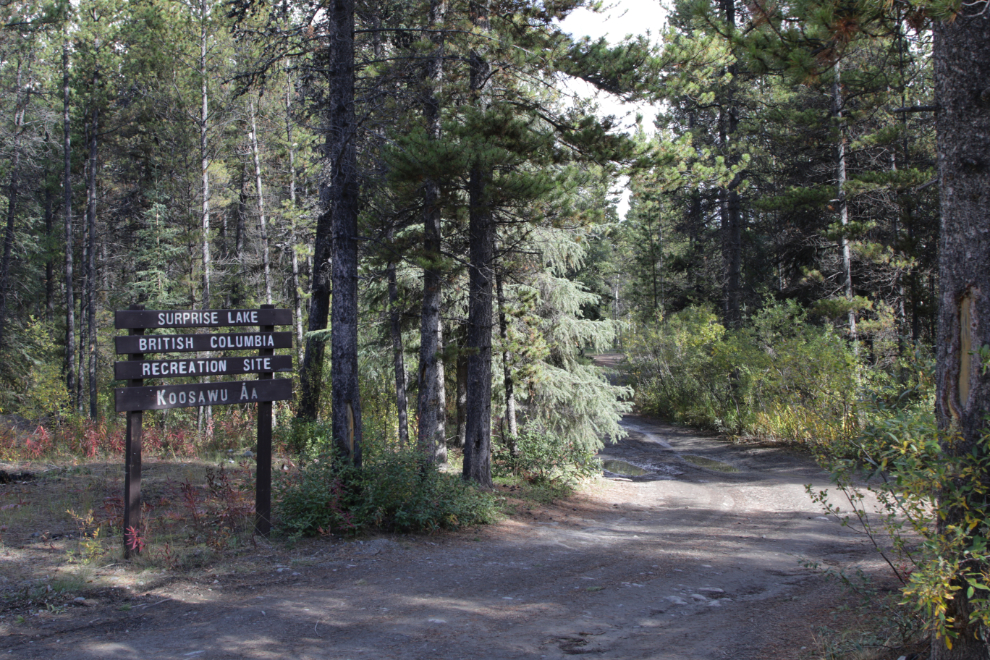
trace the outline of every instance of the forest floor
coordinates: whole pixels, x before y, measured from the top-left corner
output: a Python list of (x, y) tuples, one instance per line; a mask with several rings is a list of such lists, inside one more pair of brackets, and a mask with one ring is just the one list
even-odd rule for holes
[[(643, 476), (618, 476), (635, 470), (616, 462), (606, 464), (617, 471), (552, 505), (521, 501), (500, 524), (434, 536), (387, 536), (343, 541), (313, 540), (291, 545), (258, 541), (258, 547), (220, 564), (180, 572), (137, 570), (126, 565), (106, 566), (97, 572), (86, 596), (53, 611), (0, 619), (0, 654), (24, 659), (193, 658), (461, 659), (558, 658), (579, 654), (611, 659), (805, 659), (822, 657), (821, 626), (843, 629), (857, 624), (859, 616), (846, 589), (807, 563), (852, 571), (860, 567), (885, 584), (878, 555), (864, 538), (822, 514), (805, 492), (805, 483), (817, 489), (828, 487), (827, 475), (806, 455), (788, 448), (732, 443), (713, 436), (629, 414), (622, 422), (630, 436), (602, 451), (602, 458), (644, 468)], [(0, 561), (9, 567), (12, 556), (43, 556), (53, 541), (30, 538), (0, 549)]]

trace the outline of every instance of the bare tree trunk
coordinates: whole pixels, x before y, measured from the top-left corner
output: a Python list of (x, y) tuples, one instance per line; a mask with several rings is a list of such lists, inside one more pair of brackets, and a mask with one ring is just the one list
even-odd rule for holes
[(456, 432), (456, 444), (459, 448), (463, 449), (465, 445), (467, 430), (467, 370), (468, 360), (463, 341), (462, 342), (457, 356), (456, 365), (456, 385), (457, 389), (456, 396), (457, 423)]
[(509, 448), (513, 455), (517, 454), (516, 439), (518, 433), (514, 393), (514, 382), (511, 375), (511, 354), (508, 349), (508, 333), (503, 284), (503, 278), (500, 270), (496, 268), (495, 273), (500, 337), (503, 345), (502, 361), (503, 369), (503, 383), (505, 395), (506, 415), (509, 436), (508, 440)]
[[(86, 387), (87, 377), (85, 368), (88, 342), (88, 333), (87, 314), (90, 302), (89, 295), (90, 291), (87, 264), (89, 251), (89, 226), (87, 220), (88, 216), (84, 215), (82, 221), (81, 263), (80, 300), (79, 344), (77, 382), (77, 409), (79, 414), (85, 414), (85, 405), (84, 392)], [(87, 213), (88, 209), (89, 188), (88, 183), (88, 173), (92, 164), (88, 156), (85, 165), (85, 173), (87, 185)], [(88, 148), (90, 126), (87, 120), (85, 137)]]
[[(328, 9), (330, 31), (327, 51), (329, 95), (325, 108), (327, 115), (326, 156), (330, 171), (330, 185), (325, 188), (324, 211), (318, 220), (314, 260), (313, 288), (310, 316), (310, 332), (326, 329), (330, 279), (325, 271), (330, 266), (333, 290), (331, 327), (332, 435), (339, 449), (356, 464), (360, 464), (362, 431), (357, 359), (358, 337), (358, 234), (357, 221), (359, 197), (355, 141), (357, 128), (354, 101), (354, 0), (331, 0)], [(299, 418), (316, 419), (322, 380), (324, 349), (323, 339), (309, 339), (301, 373), (301, 396)]]
[[(441, 464), (446, 462), (446, 406), (441, 309), (442, 302), (441, 209), (439, 203), (440, 192), (438, 182), (428, 178), (423, 185), (424, 221), (424, 257), (427, 264), (424, 268), (424, 280), (421, 322), (421, 342), (419, 368), (418, 431), (418, 445), (428, 460)], [(438, 93), (442, 82), (443, 32), (433, 31), (434, 27), (443, 23), (446, 5), (444, 0), (431, 0), (428, 25), (432, 29), (426, 36), (433, 42), (434, 50), (428, 62), (424, 83), (423, 110), (429, 140), (440, 140), (441, 120)]]
[[(207, 0), (200, 0), (200, 21), (201, 25), (200, 42), (201, 107), (200, 126), (200, 149), (202, 192), (202, 210), (201, 217), (203, 284), (202, 297), (202, 309), (211, 309), (211, 269), (212, 265), (210, 249), (210, 196), (208, 144), (209, 99), (208, 90), (207, 49), (208, 38), (207, 31)], [(211, 427), (212, 406), (200, 407), (200, 419), (204, 417), (208, 431)], [(209, 377), (205, 377), (203, 382), (209, 382)]]
[[(44, 182), (45, 198), (44, 205), (44, 215), (46, 246), (45, 277), (46, 289), (44, 318), (49, 325), (54, 322), (55, 308), (55, 295), (54, 232), (54, 193), (52, 186), (50, 167), (50, 161), (46, 160), (45, 167)], [(46, 142), (49, 140), (46, 132)]]
[(244, 247), (246, 228), (247, 204), (246, 179), (246, 165), (242, 163), (239, 179), (238, 190), (238, 203), (235, 210), (234, 245), (234, 255), (237, 266), (235, 278), (230, 287), (231, 307), (239, 307), (242, 303), (244, 295), (243, 281), (246, 270)]
[(5, 333), (10, 291), (10, 271), (15, 233), (15, 226), (20, 168), (21, 147), (20, 142), (22, 137), (27, 94), (22, 94), (22, 62), (18, 59), (16, 77), (16, 93), (17, 97), (15, 107), (10, 176), (7, 194), (7, 209), (3, 248), (2, 262), (0, 262), (0, 350), (4, 349), (6, 338)]
[[(970, 455), (984, 466), (990, 407), (990, 375), (976, 353), (990, 343), (990, 168), (986, 165), (990, 147), (990, 47), (990, 18), (984, 5), (965, 6), (949, 20), (935, 23), (933, 52), (937, 114), (938, 171), (941, 188), (941, 247), (939, 253), (939, 299), (936, 380), (936, 414), (939, 428), (947, 435), (943, 450), (949, 456), (962, 457)], [(945, 615), (957, 637), (948, 648), (945, 638), (933, 640), (932, 660), (985, 660), (990, 654), (985, 629), (971, 620), (980, 592), (969, 596), (965, 577), (957, 574), (951, 582), (954, 589)], [(986, 526), (967, 527), (967, 516), (986, 509), (985, 494), (990, 477), (985, 470), (963, 477), (970, 482), (961, 486), (972, 489), (966, 503), (950, 508), (940, 493), (940, 509), (948, 509), (937, 518), (938, 532), (951, 535), (950, 526), (971, 537), (961, 540), (960, 549), (986, 537)], [(963, 559), (961, 569), (983, 582), (989, 568), (985, 562)]]
[[(843, 228), (847, 227), (849, 222), (848, 205), (844, 187), (847, 180), (845, 148), (846, 136), (845, 128), (843, 124), (843, 102), (841, 90), (840, 63), (836, 62), (834, 66), (833, 95), (833, 113), (838, 123), (839, 135), (837, 146), (837, 195), (840, 217), (840, 223)], [(843, 258), (844, 282), (845, 298), (851, 303), (853, 299), (853, 294), (851, 256), (851, 245), (848, 237), (844, 232), (841, 241)], [(850, 308), (848, 314), (849, 332), (852, 339), (856, 339), (856, 311)]]
[(291, 262), (291, 283), (297, 340), (296, 347), (298, 364), (302, 365), (304, 340), (302, 317), (301, 293), (298, 255), (296, 249), (298, 242), (296, 219), (296, 186), (295, 145), (293, 141), (292, 120), (292, 103), (293, 81), (288, 66), (285, 71), (287, 79), (285, 100), (286, 114), (286, 132), (288, 148), (290, 183), (290, 232), (289, 239)]
[(67, 38), (63, 43), (62, 54), (63, 78), (63, 195), (65, 258), (64, 265), (66, 322), (65, 357), (66, 387), (73, 405), (78, 405), (78, 398), (75, 368), (75, 338), (74, 266), (73, 260), (74, 238), (72, 211), (71, 152), (69, 65), (69, 46)]
[(393, 356), (394, 374), (396, 386), (396, 399), (398, 419), (399, 446), (407, 447), (409, 442), (408, 431), (408, 410), (406, 386), (407, 378), (404, 362), (404, 351), (402, 342), (400, 310), (398, 306), (398, 294), (395, 261), (390, 259), (387, 268), (389, 303), (390, 331), (393, 350)]
[(331, 7), (333, 30), (331, 46), (332, 70), (330, 83), (331, 99), (330, 128), (335, 140), (331, 189), (331, 207), (333, 211), (333, 295), (331, 315), (332, 333), (331, 342), (332, 433), (339, 446), (355, 464), (360, 464), (362, 429), (358, 375), (358, 224), (359, 184), (357, 176), (356, 145), (357, 130), (354, 93), (354, 0), (333, 0)]
[[(723, 295), (724, 301), (724, 313), (727, 323), (736, 328), (741, 322), (741, 253), (742, 249), (741, 230), (741, 203), (737, 189), (742, 179), (738, 175), (720, 191), (721, 202), (720, 209), (724, 266), (725, 270)], [(738, 117), (735, 99), (737, 65), (733, 64), (728, 67), (730, 79), (725, 89), (724, 101), (719, 120), (720, 144), (727, 164), (732, 167), (738, 163), (738, 154), (731, 152), (734, 148), (733, 142), (738, 123)], [(730, 35), (734, 34), (735, 24), (735, 0), (721, 0), (723, 13)]]
[(272, 289), (271, 284), (269, 246), (266, 221), (261, 169), (257, 133), (255, 112), (253, 102), (249, 102), (249, 111), (251, 123), (250, 137), (255, 171), (259, 219), (260, 235), (262, 246), (262, 251), (266, 304), (272, 304)]
[[(98, 356), (96, 316), (97, 293), (96, 264), (96, 206), (97, 202), (96, 175), (98, 163), (99, 108), (95, 100), (92, 110), (89, 159), (90, 163), (87, 190), (87, 208), (88, 242), (86, 265), (88, 292), (87, 327), (89, 362), (88, 368), (89, 392), (89, 414), (91, 419), (96, 420), (98, 416), (98, 404), (97, 361)], [(93, 89), (97, 90), (99, 82), (98, 68), (94, 75)]]
[[(488, 189), (492, 181), (492, 171), (488, 164), (476, 161), (471, 167), (468, 186), (469, 198), (469, 298), (468, 343), (469, 348), (467, 393), (468, 401), (466, 438), (464, 450), (463, 477), (486, 487), (492, 487), (491, 466), (491, 371), (493, 308), (492, 301), (495, 223)], [(488, 104), (486, 85), (492, 68), (479, 47), (470, 52), (470, 87), (474, 103), (482, 110), (486, 110)], [(489, 29), (488, 5), (486, 0), (470, 3), (471, 22), (484, 33)]]

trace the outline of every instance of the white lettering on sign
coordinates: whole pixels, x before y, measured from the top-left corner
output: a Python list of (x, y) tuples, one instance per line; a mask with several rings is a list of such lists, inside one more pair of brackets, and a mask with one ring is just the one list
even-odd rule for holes
[(142, 363), (142, 377), (163, 377), (183, 375), (212, 374), (224, 373), (227, 369), (227, 362), (225, 358), (221, 360), (199, 360), (156, 362), (151, 361)]
[(215, 335), (210, 337), (210, 345), (211, 349), (221, 350), (226, 349), (246, 349), (255, 348), (274, 347), (274, 340), (271, 334), (264, 335), (260, 334), (251, 335)]
[(199, 325), (203, 326), (214, 325), (219, 325), (219, 312), (204, 312), (186, 311), (184, 312), (160, 312), (158, 315), (158, 325), (163, 326), (190, 325)]
[(157, 336), (145, 337), (141, 336), (139, 340), (139, 350), (143, 352), (164, 352), (176, 350), (193, 349), (193, 341), (192, 336)]
[(272, 370), (270, 357), (265, 357), (263, 358), (245, 358), (243, 362), (243, 368), (244, 372), (265, 371), (270, 371)]
[[(229, 396), (228, 390), (224, 388), (215, 388), (197, 391), (191, 388), (189, 390), (167, 391), (165, 387), (154, 389), (155, 401), (155, 407), (174, 407), (178, 405), (194, 405), (205, 406), (218, 403), (223, 404), (227, 403)], [(248, 395), (246, 386), (242, 386), (241, 400), (259, 399), (255, 391), (252, 396)]]
[(247, 390), (246, 385), (242, 385), (242, 388), (240, 398), (241, 401), (246, 400), (250, 397), (249, 396)]
[(233, 325), (258, 324), (258, 311), (253, 311), (235, 312), (227, 311), (228, 321), (228, 325)]

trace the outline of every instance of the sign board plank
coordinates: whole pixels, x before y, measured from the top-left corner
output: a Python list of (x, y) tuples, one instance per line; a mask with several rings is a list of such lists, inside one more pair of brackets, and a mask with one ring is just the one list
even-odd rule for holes
[(156, 386), (143, 386), (115, 388), (116, 411), (153, 410), (211, 405), (224, 405), (292, 400), (292, 379), (274, 379), (200, 384)]
[(147, 328), (170, 328), (279, 325), (292, 325), (292, 315), (290, 309), (243, 309), (239, 310), (119, 310), (115, 312), (115, 329)]
[(292, 356), (276, 356), (252, 357), (233, 357), (200, 359), (196, 358), (171, 360), (119, 361), (114, 364), (115, 379), (120, 380), (222, 375), (235, 375), (265, 372), (283, 372), (292, 370)]
[(292, 332), (255, 332), (247, 333), (197, 334), (142, 335), (118, 336), (114, 338), (117, 354), (188, 352), (199, 352), (214, 351), (292, 348)]

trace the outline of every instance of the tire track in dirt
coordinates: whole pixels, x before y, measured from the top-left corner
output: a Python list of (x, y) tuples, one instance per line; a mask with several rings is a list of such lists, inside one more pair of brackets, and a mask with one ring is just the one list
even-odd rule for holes
[[(102, 610), (89, 627), (73, 615), (30, 638), (10, 638), (0, 643), (0, 651), (13, 657), (86, 660), (100, 658), (290, 658), (358, 659), (562, 658), (577, 655), (614, 659), (802, 658), (814, 628), (842, 595), (801, 560), (846, 564), (872, 560), (873, 550), (847, 529), (823, 517), (804, 492), (804, 483), (825, 488), (828, 478), (808, 458), (787, 449), (729, 444), (709, 435), (628, 415), (623, 422), (631, 436), (601, 452), (606, 457), (650, 468), (645, 476), (608, 479), (567, 501), (540, 511), (530, 522), (516, 518), (491, 527), (437, 538), (385, 537), (370, 541), (323, 545), (312, 565), (291, 569), (291, 577), (275, 583), (287, 569), (275, 567), (255, 576), (227, 576), (215, 583), (162, 589), (147, 596), (157, 606), (123, 612)], [(699, 457), (734, 467), (734, 473), (700, 467), (683, 456)]]

